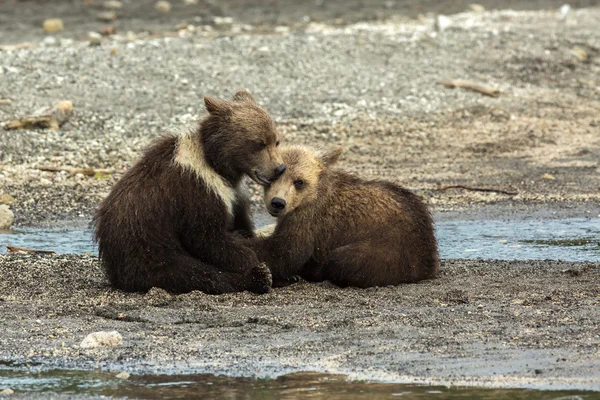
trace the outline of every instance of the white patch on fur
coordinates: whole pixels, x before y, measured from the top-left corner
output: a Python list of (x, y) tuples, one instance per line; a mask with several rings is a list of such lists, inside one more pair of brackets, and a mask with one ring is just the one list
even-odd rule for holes
[(207, 163), (201, 143), (189, 133), (179, 135), (177, 140), (176, 151), (174, 162), (183, 168), (191, 171), (206, 184), (207, 188), (224, 203), (229, 215), (233, 217), (233, 208), (237, 198), (245, 196), (244, 192), (246, 185), (241, 184), (234, 188)]

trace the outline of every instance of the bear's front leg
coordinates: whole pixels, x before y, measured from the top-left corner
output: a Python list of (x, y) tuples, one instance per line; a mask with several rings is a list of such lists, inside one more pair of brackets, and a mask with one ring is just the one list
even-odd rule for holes
[(243, 242), (255, 252), (259, 260), (266, 263), (272, 273), (274, 286), (285, 286), (294, 282), (290, 282), (310, 259), (313, 253), (312, 235), (286, 234), (282, 234), (276, 231), (272, 236), (264, 238), (256, 238), (243, 240)]

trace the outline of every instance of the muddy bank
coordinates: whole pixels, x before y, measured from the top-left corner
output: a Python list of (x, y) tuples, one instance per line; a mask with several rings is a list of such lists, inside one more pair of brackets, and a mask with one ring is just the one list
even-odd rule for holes
[[(126, 294), (108, 288), (95, 258), (87, 256), (0, 256), (0, 328), (4, 334), (0, 346), (0, 359), (49, 368), (99, 369), (137, 373), (209, 373), (256, 377), (272, 377), (291, 372), (305, 370), (348, 374), (351, 378), (398, 382), (443, 383), (500, 387), (569, 388), (600, 390), (600, 315), (599, 298), (600, 264), (551, 261), (510, 262), (456, 260), (443, 262), (441, 278), (417, 284), (362, 290), (337, 288), (326, 283), (314, 284), (301, 283), (261, 296), (245, 293), (211, 296), (196, 292), (176, 296), (155, 289), (147, 294)], [(89, 332), (117, 329), (123, 337), (123, 346), (85, 350), (78, 345)]]

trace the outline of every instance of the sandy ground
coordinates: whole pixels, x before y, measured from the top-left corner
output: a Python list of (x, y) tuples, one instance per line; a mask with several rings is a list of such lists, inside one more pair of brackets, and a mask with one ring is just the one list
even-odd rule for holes
[[(172, 14), (159, 16), (125, 8), (115, 23), (118, 32), (95, 47), (86, 42), (87, 32), (107, 24), (95, 21), (101, 2), (37, 1), (0, 4), (0, 46), (31, 42), (32, 48), (0, 50), (0, 100), (0, 122), (20, 117), (64, 99), (74, 101), (75, 115), (58, 131), (0, 131), (0, 192), (16, 214), (16, 225), (54, 226), (65, 221), (88, 221), (97, 204), (145, 145), (166, 129), (179, 129), (202, 117), (203, 95), (230, 96), (237, 88), (248, 88), (274, 116), (287, 142), (345, 146), (342, 165), (366, 177), (386, 177), (417, 191), (436, 211), (484, 216), (549, 209), (597, 215), (600, 192), (600, 14), (597, 2), (571, 2), (574, 7), (564, 19), (557, 10), (563, 1), (504, 1), (501, 5), (521, 10), (472, 12), (465, 1), (439, 7), (438, 2), (366, 2), (363, 8), (326, 0), (323, 8), (280, 1), (245, 13), (243, 1), (207, 4), (192, 12), (175, 2)], [(175, 297), (157, 290), (145, 295), (116, 293), (107, 287), (95, 258), (84, 256), (0, 256), (0, 358), (22, 362), (42, 361), (49, 366), (154, 372), (199, 371), (251, 376), (273, 376), (298, 369), (314, 369), (368, 379), (413, 382), (446, 382), (492, 386), (600, 389), (599, 263), (464, 261), (445, 261), (441, 279), (420, 284), (367, 290), (340, 289), (324, 284), (300, 284), (259, 297), (245, 293), (212, 297), (197, 293)], [(90, 331), (118, 329), (126, 341), (121, 348), (82, 350), (78, 344)], [(502, 90), (497, 99), (439, 85), (440, 79), (477, 80)], [(114, 168), (115, 175), (90, 177), (38, 171), (37, 165)], [(64, 16), (66, 31), (47, 37), (39, 28), (44, 17)], [(438, 189), (453, 183), (519, 192), (514, 195)], [(440, 32), (435, 29), (435, 13), (463, 12), (448, 16), (450, 27)], [(178, 32), (174, 26), (184, 22), (195, 26)], [(150, 10), (148, 1), (133, 3)], [(232, 24), (217, 18), (233, 16)]]

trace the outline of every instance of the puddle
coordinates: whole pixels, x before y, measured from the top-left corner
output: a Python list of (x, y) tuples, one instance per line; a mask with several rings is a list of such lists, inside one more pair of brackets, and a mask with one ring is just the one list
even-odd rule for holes
[[(470, 259), (477, 258), (511, 260), (542, 259), (558, 259), (568, 261), (600, 261), (600, 218), (563, 218), (556, 219), (490, 220), (465, 220), (459, 219), (438, 221), (436, 225), (436, 231), (441, 257), (447, 259)], [(5, 244), (44, 250), (53, 250), (60, 254), (67, 253), (86, 253), (97, 254), (97, 248), (91, 239), (92, 233), (91, 229), (59, 228), (48, 229), (34, 228), (19, 228), (11, 233), (0, 234), (0, 253), (6, 253)], [(258, 216), (256, 223), (257, 228), (273, 222), (269, 216)]]
[(47, 395), (51, 394), (122, 397), (146, 399), (219, 398), (270, 399), (298, 399), (302, 398), (327, 399), (387, 399), (396, 397), (410, 399), (464, 399), (468, 398), (489, 399), (565, 399), (573, 400), (597, 398), (597, 393), (582, 391), (546, 391), (519, 389), (493, 389), (437, 386), (423, 386), (400, 384), (348, 381), (343, 375), (331, 375), (316, 373), (296, 373), (269, 380), (208, 375), (132, 375), (127, 379), (116, 378), (115, 373), (87, 371), (55, 370), (33, 372), (29, 370), (0, 370), (0, 388), (10, 388), (17, 393), (34, 393)]

